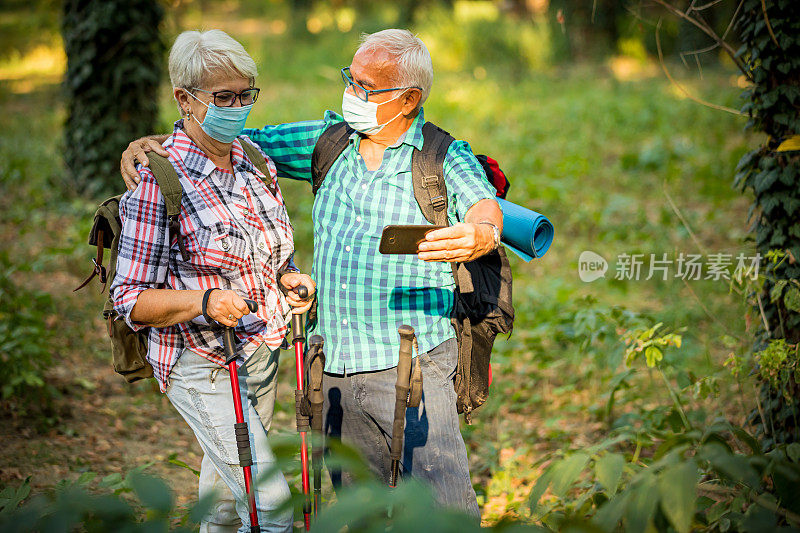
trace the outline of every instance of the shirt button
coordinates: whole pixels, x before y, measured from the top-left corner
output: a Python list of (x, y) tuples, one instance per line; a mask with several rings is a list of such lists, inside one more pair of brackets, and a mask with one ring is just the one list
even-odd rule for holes
[(343, 290), (347, 288), (347, 285), (343, 283), (342, 285), (341, 283), (341, 287)]
[(359, 216), (357, 216), (356, 219), (357, 222), (361, 222), (361, 217)]
[(264, 241), (262, 240), (260, 240), (257, 245), (259, 249), (263, 251), (264, 250), (266, 246)]
[(367, 184), (362, 184), (362, 189), (365, 190), (367, 189)]
[(341, 322), (343, 323), (341, 324), (346, 326), (347, 324), (347, 320), (345, 319)]
[(350, 252), (351, 251), (351, 247), (350, 246), (346, 246), (345, 248), (346, 252)]

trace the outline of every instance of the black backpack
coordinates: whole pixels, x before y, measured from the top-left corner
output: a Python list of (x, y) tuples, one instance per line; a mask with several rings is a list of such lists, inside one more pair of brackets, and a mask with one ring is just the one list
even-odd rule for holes
[[(464, 413), (466, 422), (471, 423), (471, 412), (485, 402), (489, 392), (491, 351), (496, 335), (511, 332), (514, 318), (512, 299), (512, 272), (504, 249), (501, 245), (497, 250), (468, 263), (452, 263), (456, 287), (456, 296), (451, 319), (457, 336), (459, 353), (454, 386), (457, 396), (458, 413)], [(412, 178), (415, 197), (424, 216), (433, 225), (447, 225), (447, 191), (443, 174), (443, 166), (447, 150), (455, 138), (429, 121), (423, 125), (423, 148), (414, 150), (412, 157)], [(331, 126), (323, 132), (316, 144), (312, 156), (312, 192), (316, 194), (332, 165), (345, 149), (354, 130), (343, 122)], [(508, 182), (494, 160), (485, 156), (477, 156), (487, 174), (487, 178), (496, 188), (500, 197), (504, 197), (508, 189)]]
[[(118, 317), (109, 292), (104, 305), (102, 314), (107, 323), (107, 330), (112, 346), (112, 358), (114, 370), (121, 375), (130, 383), (153, 376), (153, 369), (146, 357), (147, 351), (149, 327), (142, 329), (137, 332), (131, 329), (126, 322)], [(106, 284), (110, 285), (115, 275), (117, 255), (122, 226), (119, 214), (119, 202), (122, 195), (117, 195), (102, 202), (95, 213), (93, 225), (89, 237), (89, 244), (96, 247), (96, 256), (93, 260), (93, 271), (89, 276), (74, 292), (84, 287), (97, 275), (102, 285), (101, 292), (106, 291)], [(148, 154), (149, 166), (158, 184), (165, 202), (170, 242), (176, 239), (183, 259), (187, 261), (188, 257), (180, 231), (179, 219), (183, 192), (177, 173), (168, 159), (152, 152)], [(240, 142), (247, 156), (256, 168), (266, 176), (269, 176), (265, 159), (255, 147), (245, 140)], [(110, 249), (109, 267), (103, 265), (104, 249)]]

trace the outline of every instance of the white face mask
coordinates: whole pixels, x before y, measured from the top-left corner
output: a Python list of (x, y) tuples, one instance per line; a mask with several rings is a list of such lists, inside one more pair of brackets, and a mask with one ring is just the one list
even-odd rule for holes
[(381, 131), (384, 127), (402, 114), (402, 110), (391, 119), (383, 124), (378, 124), (377, 117), (378, 106), (395, 100), (404, 94), (404, 91), (393, 98), (380, 104), (373, 102), (367, 102), (345, 91), (343, 95), (342, 110), (344, 118), (348, 125), (357, 131), (366, 135), (374, 135)]

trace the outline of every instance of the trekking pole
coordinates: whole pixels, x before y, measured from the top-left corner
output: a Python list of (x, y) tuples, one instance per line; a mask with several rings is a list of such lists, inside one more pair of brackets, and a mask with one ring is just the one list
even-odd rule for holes
[[(244, 419), (236, 362), (234, 327), (225, 327), (223, 333), (223, 341), (225, 354), (230, 376), (233, 397), (236, 422), (234, 426), (240, 465), (243, 469), (246, 493), (248, 500), (251, 533), (260, 533), (255, 498), (252, 485), (252, 474), (251, 470), (252, 458), (248, 426)], [(251, 312), (256, 312), (258, 308), (257, 302), (245, 299), (247, 305)]]
[[(304, 374), (303, 355), (305, 338), (303, 328), (303, 318), (301, 314), (292, 314), (292, 320), (293, 342), (295, 350), (297, 387), (295, 393), (296, 417), (297, 429), (301, 437), (301, 451), (300, 449), (302, 487), (304, 496), (303, 513), (306, 531), (310, 530), (310, 518), (312, 506), (309, 478), (307, 433), (309, 429), (308, 418), (302, 411)], [(309, 290), (302, 284), (293, 289), (300, 299), (307, 299)]]
[(325, 356), (323, 351), (324, 339), (318, 335), (313, 335), (309, 341), (310, 347), (308, 355), (306, 380), (307, 378), (308, 400), (310, 405), (312, 437), (312, 466), (314, 479), (313, 498), (313, 511), (315, 518), (319, 511), (321, 502), (321, 479), (323, 448), (322, 415), (324, 399), (324, 394), (322, 390), (325, 361)]
[(397, 367), (396, 394), (390, 456), (391, 460), (390, 487), (396, 487), (399, 471), (399, 467), (403, 445), (406, 408), (408, 404), (409, 395), (411, 384), (411, 365), (413, 345), (415, 340), (415, 333), (413, 327), (406, 325), (402, 325), (397, 329), (401, 339), (400, 342), (399, 359)]

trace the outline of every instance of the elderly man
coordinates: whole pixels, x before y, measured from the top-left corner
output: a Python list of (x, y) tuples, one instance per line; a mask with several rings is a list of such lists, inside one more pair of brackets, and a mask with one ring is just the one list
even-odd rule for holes
[[(450, 321), (455, 285), (450, 262), (468, 262), (497, 248), (502, 227), (502, 213), (482, 169), (465, 141), (451, 143), (442, 166), (448, 193), (448, 227), (431, 232), (419, 246), (417, 255), (380, 255), (377, 249), (383, 227), (390, 224), (428, 224), (414, 196), (411, 175), (412, 151), (422, 148), (423, 104), (429, 94), (433, 78), (431, 58), (423, 42), (407, 30), (391, 29), (364, 36), (350, 66), (341, 70), (345, 84), (341, 116), (328, 110), (322, 120), (285, 124), (244, 131), (275, 162), (279, 176), (311, 181), (311, 158), (315, 143), (326, 129), (343, 120), (354, 130), (347, 147), (332, 165), (313, 203), (314, 255), (312, 275), (318, 284), (318, 333), (326, 339), (325, 414), (326, 432), (361, 450), (376, 475), (389, 479), (389, 456), (399, 344), (398, 325), (409, 324), (417, 331), (424, 386), (421, 406), (407, 413), (403, 470), (432, 486), (440, 503), (478, 516), (479, 512), (468, 469), (466, 449), (460, 432), (453, 381), (457, 360), (457, 342)], [(134, 157), (145, 163), (147, 150), (161, 151), (157, 143), (143, 139), (132, 143), (121, 162), (129, 188), (137, 175), (129, 171)]]

